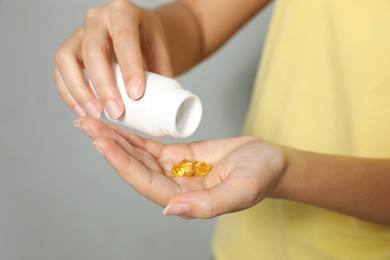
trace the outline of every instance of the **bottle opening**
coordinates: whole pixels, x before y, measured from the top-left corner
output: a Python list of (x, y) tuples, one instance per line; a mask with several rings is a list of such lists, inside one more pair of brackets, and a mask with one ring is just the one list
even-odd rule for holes
[(189, 136), (193, 134), (197, 128), (200, 122), (202, 114), (202, 106), (200, 100), (197, 96), (190, 96), (183, 101), (178, 110), (176, 116), (176, 130), (180, 137), (184, 138)]

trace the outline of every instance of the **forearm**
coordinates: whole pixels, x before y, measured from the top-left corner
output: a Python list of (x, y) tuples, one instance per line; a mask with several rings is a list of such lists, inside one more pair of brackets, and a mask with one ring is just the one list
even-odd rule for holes
[(183, 0), (159, 7), (155, 11), (165, 29), (173, 68), (175, 74), (179, 74), (189, 69), (202, 60), (211, 54), (221, 46), (243, 25), (269, 2), (268, 0), (253, 1), (223, 0), (216, 0), (212, 1), (206, 0), (191, 1)]
[(198, 22), (189, 9), (184, 5), (176, 3), (172, 3), (158, 8), (156, 12), (164, 28), (167, 38), (171, 63), (175, 75), (180, 74), (192, 67), (200, 61), (202, 60), (203, 55), (202, 34)]
[(390, 225), (390, 160), (368, 159), (336, 156), (319, 154), (300, 151), (288, 148), (287, 150), (287, 165), (285, 175), (277, 192), (274, 197), (300, 202), (327, 209), (370, 221)]

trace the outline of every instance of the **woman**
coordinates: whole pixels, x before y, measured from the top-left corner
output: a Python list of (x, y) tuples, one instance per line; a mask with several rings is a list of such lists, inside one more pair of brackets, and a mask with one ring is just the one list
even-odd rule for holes
[[(188, 1), (177, 1), (152, 10), (143, 9), (127, 1), (116, 0), (107, 5), (91, 9), (87, 12), (85, 22), (65, 41), (56, 54), (56, 67), (54, 74), (59, 92), (66, 103), (81, 117), (74, 124), (90, 135), (96, 147), (111, 165), (133, 188), (152, 201), (164, 207), (164, 214), (191, 218), (209, 218), (235, 212), (220, 217), (213, 242), (213, 256), (217, 259), (314, 259), (322, 258), (341, 259), (388, 259), (390, 255), (390, 118), (389, 110), (390, 84), (390, 5), (388, 1), (278, 0), (275, 7), (251, 103), (242, 137), (185, 144), (166, 145), (140, 137), (117, 127), (106, 125), (97, 120), (85, 117), (99, 118), (104, 107), (113, 119), (120, 117), (124, 109), (116, 88), (110, 64), (110, 56), (115, 54), (124, 76), (129, 96), (134, 99), (142, 98), (145, 88), (143, 69), (170, 76), (179, 74), (189, 69), (215, 51), (266, 5), (267, 1), (210, 0)], [(173, 178), (170, 173), (171, 164), (184, 158), (209, 161), (213, 169), (205, 178)], [(97, 90), (98, 100), (93, 94), (84, 78), (83, 65)]]

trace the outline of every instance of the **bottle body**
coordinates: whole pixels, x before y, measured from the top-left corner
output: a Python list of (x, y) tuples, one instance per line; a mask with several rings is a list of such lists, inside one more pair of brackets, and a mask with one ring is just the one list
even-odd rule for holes
[(132, 128), (144, 133), (157, 137), (165, 136), (169, 135), (178, 138), (184, 138), (193, 134), (197, 128), (200, 122), (202, 113), (202, 105), (199, 97), (184, 89), (181, 86), (176, 80), (150, 72), (145, 71), (145, 79), (146, 87), (144, 95), (140, 100), (133, 100), (128, 97), (122, 75), (118, 65), (114, 63), (113, 68), (118, 88), (125, 107), (125, 112), (121, 117), (115, 120), (111, 119), (105, 111), (105, 117), (110, 120), (121, 125)]

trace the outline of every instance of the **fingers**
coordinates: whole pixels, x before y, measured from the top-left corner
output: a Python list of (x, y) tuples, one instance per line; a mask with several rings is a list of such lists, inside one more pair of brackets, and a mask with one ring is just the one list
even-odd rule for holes
[[(89, 116), (95, 118), (99, 118), (104, 108), (112, 119), (118, 119), (124, 112), (124, 106), (115, 82), (115, 77), (112, 67), (113, 58), (117, 59), (129, 97), (136, 100), (143, 96), (145, 89), (144, 69), (147, 68), (158, 73), (171, 76), (172, 72), (165, 33), (160, 22), (152, 12), (141, 9), (129, 1), (121, 0), (116, 0), (104, 6), (89, 9), (86, 14), (84, 24), (73, 33), (61, 46), (55, 56), (56, 66), (54, 77), (60, 94), (65, 103), (80, 116)], [(91, 88), (85, 77), (84, 68), (93, 87)]]
[(104, 123), (98, 120), (93, 119), (89, 118), (79, 118), (78, 120), (74, 121), (74, 125), (78, 127), (82, 131), (89, 135), (93, 139), (99, 137), (106, 137), (111, 139), (117, 143), (124, 150), (129, 154), (134, 155), (137, 159), (142, 160), (142, 157), (137, 155), (139, 154), (145, 157), (149, 156), (145, 152), (139, 149), (139, 151), (135, 151), (138, 147), (133, 145), (122, 137), (122, 136), (117, 134), (114, 130)]
[[(75, 102), (90, 116), (99, 119), (102, 109), (99, 102), (86, 81), (82, 66), (80, 49), (81, 49), (82, 30), (80, 27), (69, 39), (65, 41), (55, 55), (56, 67), (54, 75), (56, 79), (57, 87), (62, 97), (67, 102), (67, 105), (73, 109), (76, 107)], [(70, 94), (73, 98), (65, 97)]]
[(149, 139), (147, 139), (143, 138), (132, 132), (114, 125), (110, 125), (110, 126), (114, 131), (128, 142), (132, 144), (132, 145), (145, 150), (146, 151), (155, 158), (162, 158), (165, 147), (164, 145), (156, 141)]
[(81, 117), (83, 117), (87, 116), (86, 112), (85, 111), (76, 101), (66, 87), (65, 83), (64, 83), (58, 68), (56, 68), (53, 73), (53, 76), (56, 83), (56, 85), (61, 97), (66, 104), (77, 114)]
[(138, 192), (142, 195), (160, 206), (166, 205), (167, 201), (182, 189), (168, 177), (158, 171), (151, 170), (135, 157), (127, 153), (123, 148), (110, 138), (104, 137), (96, 137), (93, 142), (97, 149), (105, 158), (112, 168), (130, 185)]
[(110, 139), (117, 143), (126, 153), (132, 156), (152, 171), (159, 172), (165, 174), (170, 175), (170, 167), (166, 168), (166, 164), (162, 158), (157, 157), (150, 153), (150, 151), (163, 150), (164, 145), (158, 142), (154, 141), (147, 145), (147, 140), (140, 137), (135, 134), (130, 134), (130, 132), (126, 131), (128, 134), (123, 136), (115, 131), (111, 126), (104, 123), (98, 120), (90, 118), (80, 118), (74, 122), (74, 125), (84, 132), (88, 134), (92, 139), (99, 137), (105, 137)]
[(103, 136), (110, 138), (114, 140), (123, 147), (127, 148), (127, 144), (145, 151), (147, 153), (151, 156), (156, 159), (161, 159), (164, 148), (163, 144), (153, 140), (143, 138), (132, 132), (122, 128), (112, 125), (106, 124), (100, 121), (89, 118), (81, 117), (74, 122), (75, 127), (76, 126), (93, 138)]
[[(142, 195), (161, 206), (166, 206), (163, 213), (167, 215), (177, 215), (183, 218), (209, 218), (251, 207), (264, 198), (267, 191), (268, 183), (272, 183), (272, 175), (265, 173), (257, 174), (262, 171), (247, 162), (240, 165), (232, 154), (229, 159), (216, 162), (209, 174), (204, 177), (172, 177), (170, 170), (172, 163), (177, 156), (188, 158), (185, 154), (194, 154), (184, 144), (170, 145), (169, 146), (137, 136), (115, 126), (108, 125), (98, 120), (89, 118), (81, 118), (75, 121), (75, 125), (92, 137), (94, 145), (112, 167), (119, 175)], [(159, 150), (157, 157), (152, 153)], [(237, 138), (243, 142), (247, 139)]]
[[(108, 125), (98, 120), (89, 118), (81, 118), (75, 121), (75, 125), (91, 136), (96, 147), (112, 167), (119, 175), (142, 195), (161, 206), (166, 206), (163, 213), (167, 215), (177, 215), (184, 218), (210, 218), (248, 208), (256, 204), (266, 195), (268, 184), (272, 179), (270, 174), (258, 174), (259, 170), (249, 162), (238, 163), (233, 154), (226, 160), (213, 160), (217, 163), (206, 177), (182, 177), (174, 178), (169, 172), (176, 157), (185, 158), (191, 158), (194, 154), (185, 144), (165, 145), (158, 142), (140, 137), (116, 126)], [(233, 147), (242, 147), (234, 142), (251, 142), (244, 138), (237, 138), (226, 142), (232, 143)], [(225, 147), (229, 146), (221, 144)]]
[[(109, 17), (110, 31), (113, 46), (118, 62), (123, 78), (126, 90), (130, 98), (135, 99), (139, 99), (144, 95), (145, 85), (143, 59), (141, 52), (139, 31), (140, 23), (140, 10), (137, 8), (128, 8), (128, 12), (121, 11), (124, 7), (124, 3), (121, 1), (116, 1), (114, 7), (118, 9), (116, 15)], [(128, 22), (130, 16), (133, 22)]]
[(94, 15), (95, 9), (99, 9), (101, 8), (90, 9), (87, 18), (84, 24), (84, 35), (81, 48), (81, 53), (84, 65), (88, 74), (88, 76), (99, 99), (109, 115), (113, 119), (117, 119), (124, 113), (124, 106), (118, 91), (112, 69), (110, 58), (110, 42), (108, 41), (109, 37), (107, 30), (102, 20)]

